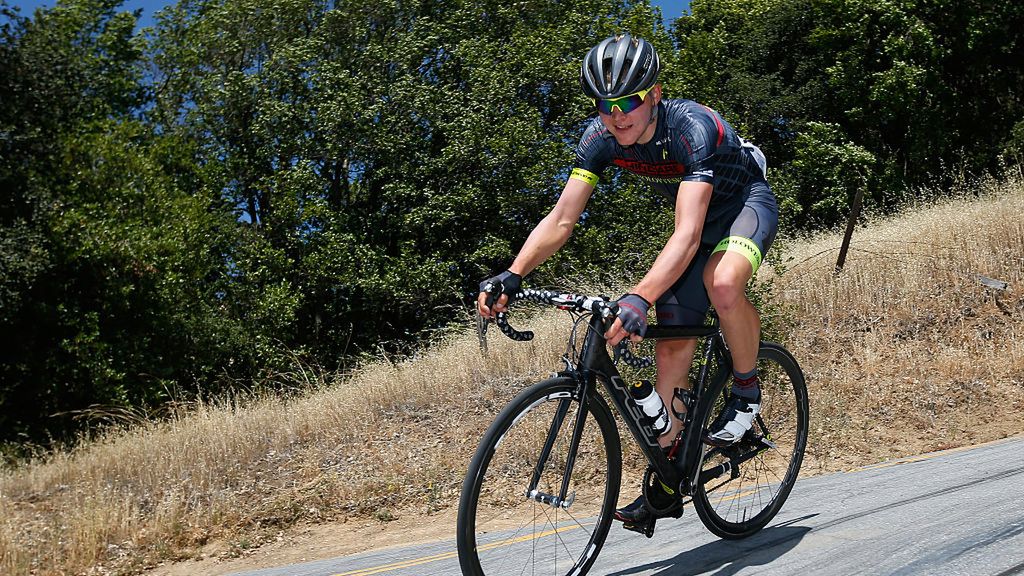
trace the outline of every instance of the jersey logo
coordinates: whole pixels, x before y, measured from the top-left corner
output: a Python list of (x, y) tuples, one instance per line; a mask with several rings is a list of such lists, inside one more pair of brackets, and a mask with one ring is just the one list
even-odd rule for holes
[(614, 164), (628, 171), (643, 177), (664, 179), (665, 178), (672, 178), (681, 179), (685, 174), (685, 167), (681, 164), (674, 161), (650, 162), (620, 158), (613, 159)]
[(670, 142), (670, 137), (666, 136), (660, 140), (655, 141), (654, 144), (655, 146), (662, 147), (662, 160), (667, 160), (669, 153), (668, 149), (663, 146), (669, 142)]

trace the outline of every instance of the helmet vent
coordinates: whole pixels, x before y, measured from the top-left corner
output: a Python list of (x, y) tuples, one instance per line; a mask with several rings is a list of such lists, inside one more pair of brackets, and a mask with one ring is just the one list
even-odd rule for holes
[(585, 93), (592, 98), (616, 98), (650, 88), (656, 83), (660, 65), (656, 52), (652, 44), (628, 34), (607, 38), (589, 51), (582, 64), (580, 80)]

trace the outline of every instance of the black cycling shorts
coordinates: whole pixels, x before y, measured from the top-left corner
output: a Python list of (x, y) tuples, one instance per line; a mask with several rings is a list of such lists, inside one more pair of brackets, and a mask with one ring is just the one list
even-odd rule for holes
[(674, 326), (703, 324), (710, 305), (710, 301), (703, 282), (703, 271), (711, 255), (723, 251), (737, 252), (748, 258), (755, 274), (775, 237), (778, 227), (778, 209), (776, 200), (767, 183), (762, 180), (750, 184), (744, 192), (747, 197), (741, 210), (732, 221), (724, 226), (725, 231), (717, 244), (701, 244), (692, 262), (679, 279), (656, 302), (657, 324)]

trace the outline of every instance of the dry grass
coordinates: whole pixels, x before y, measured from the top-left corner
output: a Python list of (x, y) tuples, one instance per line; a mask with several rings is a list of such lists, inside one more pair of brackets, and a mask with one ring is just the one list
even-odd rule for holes
[[(986, 187), (981, 199), (961, 198), (875, 223), (856, 231), (844, 272), (832, 275), (841, 238), (837, 235), (795, 244), (787, 253), (785, 272), (775, 279), (776, 296), (786, 304), (795, 323), (787, 341), (808, 374), (811, 391), (813, 424), (809, 451), (814, 466), (826, 470), (920, 452), (976, 443), (1019, 432), (1022, 419), (1006, 420), (1007, 415), (1020, 414), (1024, 371), (1024, 342), (1020, 339), (1024, 309), (1021, 286), (1024, 276), (1024, 183), (1017, 181)], [(1008, 282), (1006, 291), (983, 286), (981, 276)]]
[[(454, 504), (469, 456), (491, 416), (521, 386), (557, 368), (567, 326), (562, 315), (552, 312), (526, 321), (539, 335), (531, 344), (514, 343), (492, 334), (490, 357), (481, 358), (474, 334), (454, 336), (409, 360), (395, 364), (382, 360), (292, 400), (267, 398), (198, 407), (175, 420), (130, 430), (0, 474), (0, 574), (134, 573), (163, 560), (195, 556), (201, 548), (229, 555), (263, 543), (297, 521), (326, 522), (359, 515), (387, 520), (398, 515), (429, 514)], [(791, 321), (785, 341), (808, 373), (812, 402), (812, 434), (805, 471), (833, 470), (934, 449), (985, 441), (1017, 432), (1021, 423), (1001, 420), (1020, 411), (1024, 371), (1024, 346), (1018, 337), (1024, 308), (1020, 287), (1024, 277), (1024, 186), (1016, 181), (989, 192), (980, 200), (955, 201), (873, 224), (856, 232), (853, 252), (842, 275), (831, 274), (840, 238), (830, 235), (791, 245), (783, 274), (765, 268)], [(996, 291), (980, 285), (977, 273), (1011, 283), (1007, 291)]]
[(260, 544), (297, 520), (326, 521), (359, 513), (387, 520), (401, 508), (428, 512), (455, 499), (468, 456), (486, 424), (483, 412), (499, 408), (524, 382), (548, 374), (564, 343), (553, 336), (563, 324), (549, 317), (532, 323), (539, 336), (534, 343), (507, 347), (482, 359), (475, 334), (456, 336), (413, 359), (397, 364), (382, 360), (296, 400), (265, 398), (238, 405), (204, 405), (177, 419), (113, 435), (69, 453), (59, 453), (0, 474), (0, 574), (74, 574), (102, 566), (119, 573), (132, 573), (163, 560), (187, 557), (212, 540), (226, 540), (226, 555)]

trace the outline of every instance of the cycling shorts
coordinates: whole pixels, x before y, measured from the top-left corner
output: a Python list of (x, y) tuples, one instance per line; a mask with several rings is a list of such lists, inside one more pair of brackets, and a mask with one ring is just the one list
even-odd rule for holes
[(778, 227), (778, 209), (776, 199), (765, 181), (759, 180), (748, 185), (744, 191), (746, 198), (740, 211), (731, 222), (725, 222), (717, 243), (702, 243), (692, 261), (684, 273), (656, 302), (657, 324), (674, 326), (703, 324), (710, 302), (703, 280), (703, 272), (712, 254), (724, 251), (740, 253), (749, 260), (755, 273), (775, 238)]

